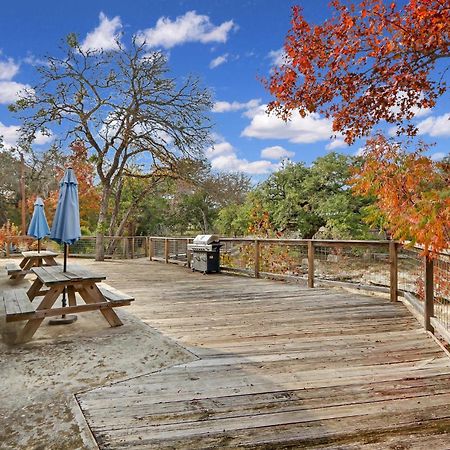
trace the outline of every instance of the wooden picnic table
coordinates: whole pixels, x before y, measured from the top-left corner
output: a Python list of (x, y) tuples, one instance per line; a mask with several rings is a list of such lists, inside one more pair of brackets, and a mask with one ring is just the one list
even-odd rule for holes
[[(34, 267), (30, 270), (36, 274), (36, 278), (28, 290), (14, 289), (5, 292), (3, 296), (6, 312), (6, 322), (28, 320), (19, 337), (18, 341), (23, 342), (30, 340), (46, 317), (85, 312), (86, 311), (99, 310), (110, 325), (115, 327), (123, 324), (113, 309), (115, 307), (128, 305), (135, 299), (101, 282), (106, 279), (105, 275), (93, 272), (80, 265), (69, 265), (65, 273), (61, 265), (51, 266)], [(62, 295), (65, 289), (68, 300), (68, 306), (62, 307), (54, 306), (56, 302)], [(39, 303), (38, 297), (43, 297)], [(79, 303), (80, 298), (84, 303)]]
[(24, 278), (27, 274), (33, 272), (30, 270), (34, 267), (47, 266), (54, 266), (58, 265), (57, 260), (56, 262), (55, 257), (59, 254), (51, 251), (44, 250), (40, 251), (26, 251), (22, 252), (23, 259), (18, 266), (15, 262), (7, 262), (6, 268), (9, 275), (11, 279), (19, 279)]

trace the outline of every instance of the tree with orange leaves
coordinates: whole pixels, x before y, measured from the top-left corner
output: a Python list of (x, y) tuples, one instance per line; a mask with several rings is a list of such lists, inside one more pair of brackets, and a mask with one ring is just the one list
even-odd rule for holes
[(284, 119), (289, 118), (293, 111), (298, 111), (302, 116), (315, 111), (333, 119), (333, 131), (344, 133), (346, 143), (353, 143), (356, 138), (368, 135), (376, 124), (383, 120), (399, 126), (399, 133), (416, 134), (417, 130), (410, 122), (419, 108), (432, 108), (438, 99), (447, 89), (443, 76), (445, 69), (438, 71), (438, 60), (450, 57), (450, 6), (448, 0), (411, 0), (402, 8), (397, 8), (394, 1), (388, 7), (383, 0), (363, 0), (357, 5), (351, 2), (347, 7), (338, 0), (333, 0), (330, 7), (334, 10), (332, 17), (321, 25), (310, 25), (303, 16), (300, 7), (293, 7), (292, 26), (288, 33), (285, 44), (286, 62), (274, 72), (267, 86), (276, 100), (269, 104), (269, 111), (274, 111)]
[[(319, 25), (308, 24), (299, 7), (293, 7), (292, 26), (287, 35), (285, 46), (285, 63), (275, 70), (266, 86), (276, 98), (267, 108), (286, 120), (296, 111), (302, 116), (316, 111), (332, 119), (334, 132), (343, 134), (347, 143), (352, 144), (356, 138), (369, 135), (379, 123), (385, 122), (397, 125), (397, 135), (415, 136), (418, 130), (411, 120), (420, 109), (432, 108), (447, 89), (445, 78), (446, 67), (442, 68), (438, 61), (450, 57), (450, 5), (448, 0), (410, 0), (399, 9), (394, 1), (389, 6), (382, 0), (366, 0), (345, 5), (338, 0), (331, 0), (332, 18)], [(438, 250), (449, 246), (449, 165), (434, 162), (423, 154), (425, 149), (420, 142), (417, 151), (411, 154), (380, 136), (368, 141), (365, 154), (365, 161), (355, 174), (354, 187), (357, 193), (377, 196), (376, 210), (372, 209), (371, 221), (381, 220), (394, 237), (419, 243), (427, 249)]]
[(427, 148), (423, 143), (416, 152), (410, 153), (396, 143), (388, 141), (381, 134), (368, 140), (362, 159), (362, 166), (355, 170), (355, 175), (352, 181), (354, 191), (361, 195), (375, 196), (377, 199), (374, 205), (367, 207), (370, 212), (368, 218), (371, 223), (385, 225), (391, 232), (393, 238), (409, 240), (413, 243), (419, 243), (423, 245), (426, 254), (431, 248), (437, 251), (449, 247), (450, 241), (450, 164), (446, 162), (435, 162), (422, 154)]
[[(98, 188), (94, 183), (94, 179), (95, 169), (93, 164), (89, 161), (87, 149), (82, 141), (76, 140), (71, 145), (71, 153), (67, 158), (66, 163), (67, 167), (72, 167), (76, 175), (78, 183), (79, 202), (80, 214), (80, 223), (83, 228), (88, 229), (95, 227), (99, 209), (99, 204), (101, 196)], [(55, 190), (51, 192), (46, 200), (46, 209), (52, 218), (57, 203), (59, 190)], [(56, 177), (58, 181), (63, 178), (65, 168), (61, 167), (56, 169)]]

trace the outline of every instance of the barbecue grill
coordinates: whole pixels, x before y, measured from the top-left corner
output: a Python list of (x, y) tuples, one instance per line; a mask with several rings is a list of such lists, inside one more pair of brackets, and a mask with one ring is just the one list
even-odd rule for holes
[(220, 249), (221, 245), (219, 241), (219, 237), (215, 235), (197, 235), (192, 244), (188, 244), (188, 248), (192, 253), (191, 267), (193, 271), (196, 270), (205, 273), (216, 272), (220, 272)]

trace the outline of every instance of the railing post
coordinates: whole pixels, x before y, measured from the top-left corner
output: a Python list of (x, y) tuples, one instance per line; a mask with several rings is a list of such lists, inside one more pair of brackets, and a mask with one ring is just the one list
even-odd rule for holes
[(127, 254), (128, 252), (127, 239), (126, 237), (122, 237), (122, 250), (124, 259), (126, 259), (128, 258)]
[(434, 329), (431, 323), (431, 319), (434, 315), (434, 281), (433, 277), (434, 267), (434, 261), (425, 256), (425, 294), (424, 317), (424, 325), (426, 330), (434, 333)]
[(389, 252), (390, 274), (390, 301), (395, 302), (398, 300), (398, 244), (392, 240), (389, 244)]
[(191, 253), (188, 247), (189, 242), (190, 244), (190, 240), (188, 237), (186, 240), (186, 249), (187, 267), (190, 268), (191, 268)]
[(169, 240), (170, 239), (166, 238), (164, 240), (164, 253), (165, 263), (167, 264), (169, 261)]
[(148, 239), (148, 252), (149, 260), (152, 261), (153, 259), (153, 241), (151, 237), (149, 238)]
[(11, 239), (7, 238), (5, 240), (5, 251), (6, 257), (10, 257), (10, 240)]
[(135, 253), (135, 239), (134, 235), (131, 239), (131, 259), (134, 259)]
[(255, 248), (255, 253), (254, 258), (255, 256), (254, 271), (254, 277), (259, 279), (260, 275), (260, 241), (257, 239), (256, 238), (254, 242)]
[(308, 288), (314, 288), (314, 252), (315, 254), (314, 244), (312, 240), (308, 241)]

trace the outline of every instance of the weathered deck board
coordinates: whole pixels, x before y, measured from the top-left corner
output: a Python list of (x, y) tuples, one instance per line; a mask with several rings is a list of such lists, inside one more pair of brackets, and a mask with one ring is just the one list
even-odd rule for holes
[(199, 356), (198, 360), (128, 380), (78, 395), (79, 403), (101, 449), (155, 448), (276, 448), (373, 449), (402, 448), (447, 449), (450, 435), (450, 359), (424, 331), (401, 303), (392, 304), (385, 299), (323, 288), (311, 290), (293, 284), (218, 275), (204, 276), (179, 267), (145, 262), (133, 262), (126, 265), (110, 263), (101, 268), (108, 273), (108, 283), (136, 297), (131, 312)]

